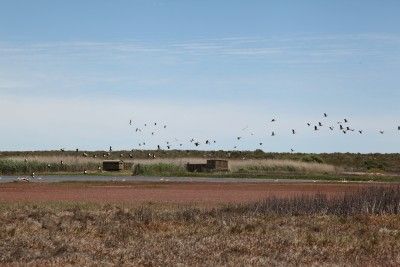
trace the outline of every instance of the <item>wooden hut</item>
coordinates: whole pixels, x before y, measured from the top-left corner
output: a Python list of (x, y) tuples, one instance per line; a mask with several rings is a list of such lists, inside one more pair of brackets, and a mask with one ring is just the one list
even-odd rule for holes
[(214, 171), (229, 171), (229, 165), (227, 160), (226, 160), (210, 159), (212, 160), (207, 160), (207, 169)]
[(229, 171), (229, 165), (227, 160), (223, 160), (211, 159), (212, 160), (207, 160), (207, 162), (206, 163), (202, 163), (196, 164), (187, 163), (186, 167), (188, 172), (203, 172), (222, 171)]
[(124, 169), (124, 165), (123, 161), (119, 160), (106, 160), (104, 161), (103, 162), (103, 170), (106, 171), (120, 171)]

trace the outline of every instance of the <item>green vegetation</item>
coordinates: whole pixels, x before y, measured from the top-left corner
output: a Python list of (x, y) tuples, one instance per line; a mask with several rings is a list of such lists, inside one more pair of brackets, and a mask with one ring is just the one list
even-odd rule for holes
[(3, 175), (32, 174), (33, 173), (82, 173), (86, 170), (91, 171), (98, 171), (99, 164), (94, 163), (90, 162), (86, 163), (61, 163), (61, 161), (58, 163), (50, 163), (36, 160), (32, 161), (25, 161), (9, 159), (0, 159), (0, 174)]
[[(317, 154), (287, 153), (265, 153), (260, 150), (252, 151), (119, 151), (108, 154), (103, 151), (81, 152), (61, 152), (57, 151), (37, 152), (1, 152), (0, 157), (0, 175), (28, 175), (34, 172), (38, 174), (82, 174), (85, 170), (91, 175), (129, 175), (160, 176), (200, 176), (248, 178), (297, 179), (350, 180), (367, 181), (371, 180), (380, 181), (400, 181), (400, 154), (351, 154), (347, 153)], [(229, 159), (230, 173), (190, 173), (185, 170), (186, 162), (199, 163), (204, 162), (210, 158)], [(103, 159), (122, 159), (125, 164), (125, 171), (117, 173), (108, 173), (101, 170)]]
[(156, 176), (185, 176), (189, 175), (184, 167), (172, 164), (161, 163), (157, 163), (155, 164), (137, 164), (133, 166), (133, 174), (135, 175)]
[(189, 150), (185, 151), (177, 150), (135, 150), (131, 151), (115, 151), (109, 154), (105, 151), (79, 151), (81, 152), (67, 151), (63, 152), (57, 151), (42, 151), (20, 152), (0, 152), (0, 159), (11, 158), (18, 158), (22, 159), (32, 157), (36, 157), (40, 158), (45, 157), (68, 158), (68, 157), (83, 158), (83, 153), (86, 154), (88, 160), (96, 157), (98, 163), (103, 159), (121, 159), (125, 161), (143, 159), (150, 159), (149, 155), (155, 155), (157, 159), (170, 159), (193, 158), (202, 159), (213, 158), (217, 158), (233, 160), (238, 159), (265, 159), (288, 160), (323, 163), (343, 168), (347, 171), (400, 173), (400, 154), (385, 154), (375, 153), (371, 154), (349, 153), (324, 153), (318, 154), (296, 153), (278, 153), (264, 152), (260, 150), (252, 151), (205, 151)]
[(230, 266), (301, 265), (349, 265), (366, 266), (387, 265), (400, 266), (400, 189), (376, 188), (332, 199), (321, 196), (284, 199), (268, 199), (256, 203), (209, 208), (203, 208), (193, 205), (178, 206), (165, 204), (148, 204), (138, 207), (118, 205), (91, 205), (82, 203), (5, 204), (0, 204), (0, 263), (7, 265), (77, 265), (81, 266), (110, 265), (134, 265), (159, 266), (172, 265), (195, 266), (215, 266), (226, 265)]

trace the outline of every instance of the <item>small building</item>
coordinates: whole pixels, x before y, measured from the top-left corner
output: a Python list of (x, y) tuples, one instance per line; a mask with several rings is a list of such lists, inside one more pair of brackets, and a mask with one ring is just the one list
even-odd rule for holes
[(203, 172), (222, 171), (229, 171), (229, 165), (227, 160), (219, 160), (213, 159), (211, 160), (207, 160), (207, 162), (205, 163), (199, 163), (195, 164), (187, 163), (186, 167), (188, 172)]
[(186, 167), (187, 171), (192, 172), (203, 172), (207, 171), (207, 164), (200, 163), (202, 164), (197, 163), (193, 164), (191, 163), (187, 163)]
[(229, 165), (227, 160), (223, 160), (213, 159), (211, 160), (207, 160), (207, 164), (206, 164), (208, 169), (210, 170), (217, 171), (229, 171)]
[(104, 161), (103, 162), (103, 170), (106, 171), (120, 171), (124, 169), (124, 165), (123, 161), (119, 160), (106, 160)]

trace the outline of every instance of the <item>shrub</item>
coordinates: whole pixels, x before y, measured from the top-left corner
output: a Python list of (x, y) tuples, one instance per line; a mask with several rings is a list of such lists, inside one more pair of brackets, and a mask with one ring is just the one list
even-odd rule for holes
[(234, 208), (228, 207), (226, 210), (230, 212), (256, 213), (269, 214), (292, 215), (313, 215), (315, 214), (349, 216), (347, 215), (368, 214), (400, 214), (400, 186), (395, 188), (383, 187), (372, 187), (351, 193), (347, 193), (340, 197), (330, 199), (326, 195), (320, 194), (312, 196), (302, 196), (291, 198), (269, 198), (259, 202), (248, 204), (239, 205)]
[(320, 156), (314, 155), (310, 154), (312, 155), (307, 155), (302, 157), (300, 161), (307, 162), (324, 163), (324, 161)]
[(175, 165), (173, 164), (162, 163), (158, 163), (156, 164), (137, 164), (133, 166), (133, 174), (136, 175), (155, 175), (153, 176), (160, 175), (182, 175), (186, 173), (186, 169), (182, 166)]

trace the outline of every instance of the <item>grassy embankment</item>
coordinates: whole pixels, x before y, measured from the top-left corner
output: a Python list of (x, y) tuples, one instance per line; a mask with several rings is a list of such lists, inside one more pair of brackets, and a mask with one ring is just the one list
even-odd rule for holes
[[(127, 167), (122, 173), (112, 173), (112, 175), (128, 175), (171, 176), (200, 176), (225, 177), (280, 178), (289, 178), (336, 180), (353, 180), (400, 181), (400, 177), (392, 174), (400, 174), (400, 154), (336, 154), (266, 153), (258, 151), (252, 152), (245, 151), (241, 152), (235, 151), (231, 152), (211, 151), (204, 152), (194, 151), (138, 151), (132, 152), (126, 151), (109, 153), (103, 152), (53, 152), (3, 152), (0, 156), (0, 175), (28, 175), (33, 172), (43, 174), (82, 174), (85, 170), (94, 175), (107, 175), (111, 173), (101, 172), (101, 162), (105, 159), (123, 159)], [(197, 163), (204, 162), (208, 158), (225, 158), (230, 160), (230, 173), (189, 173), (184, 169), (187, 162)], [(148, 158), (148, 154), (156, 154), (156, 159)], [(360, 173), (364, 175), (355, 175)]]
[(173, 265), (202, 265), (206, 266), (225, 265), (345, 265), (372, 266), (376, 265), (395, 266), (400, 265), (400, 189), (376, 188), (346, 195), (333, 199), (329, 199), (322, 195), (284, 199), (271, 198), (255, 203), (206, 208), (188, 205), (183, 206), (147, 204), (139, 208), (119, 205), (92, 205), (80, 203), (7, 204), (0, 204), (0, 262), (4, 264), (61, 265), (99, 265), (118, 264), (158, 266)]

